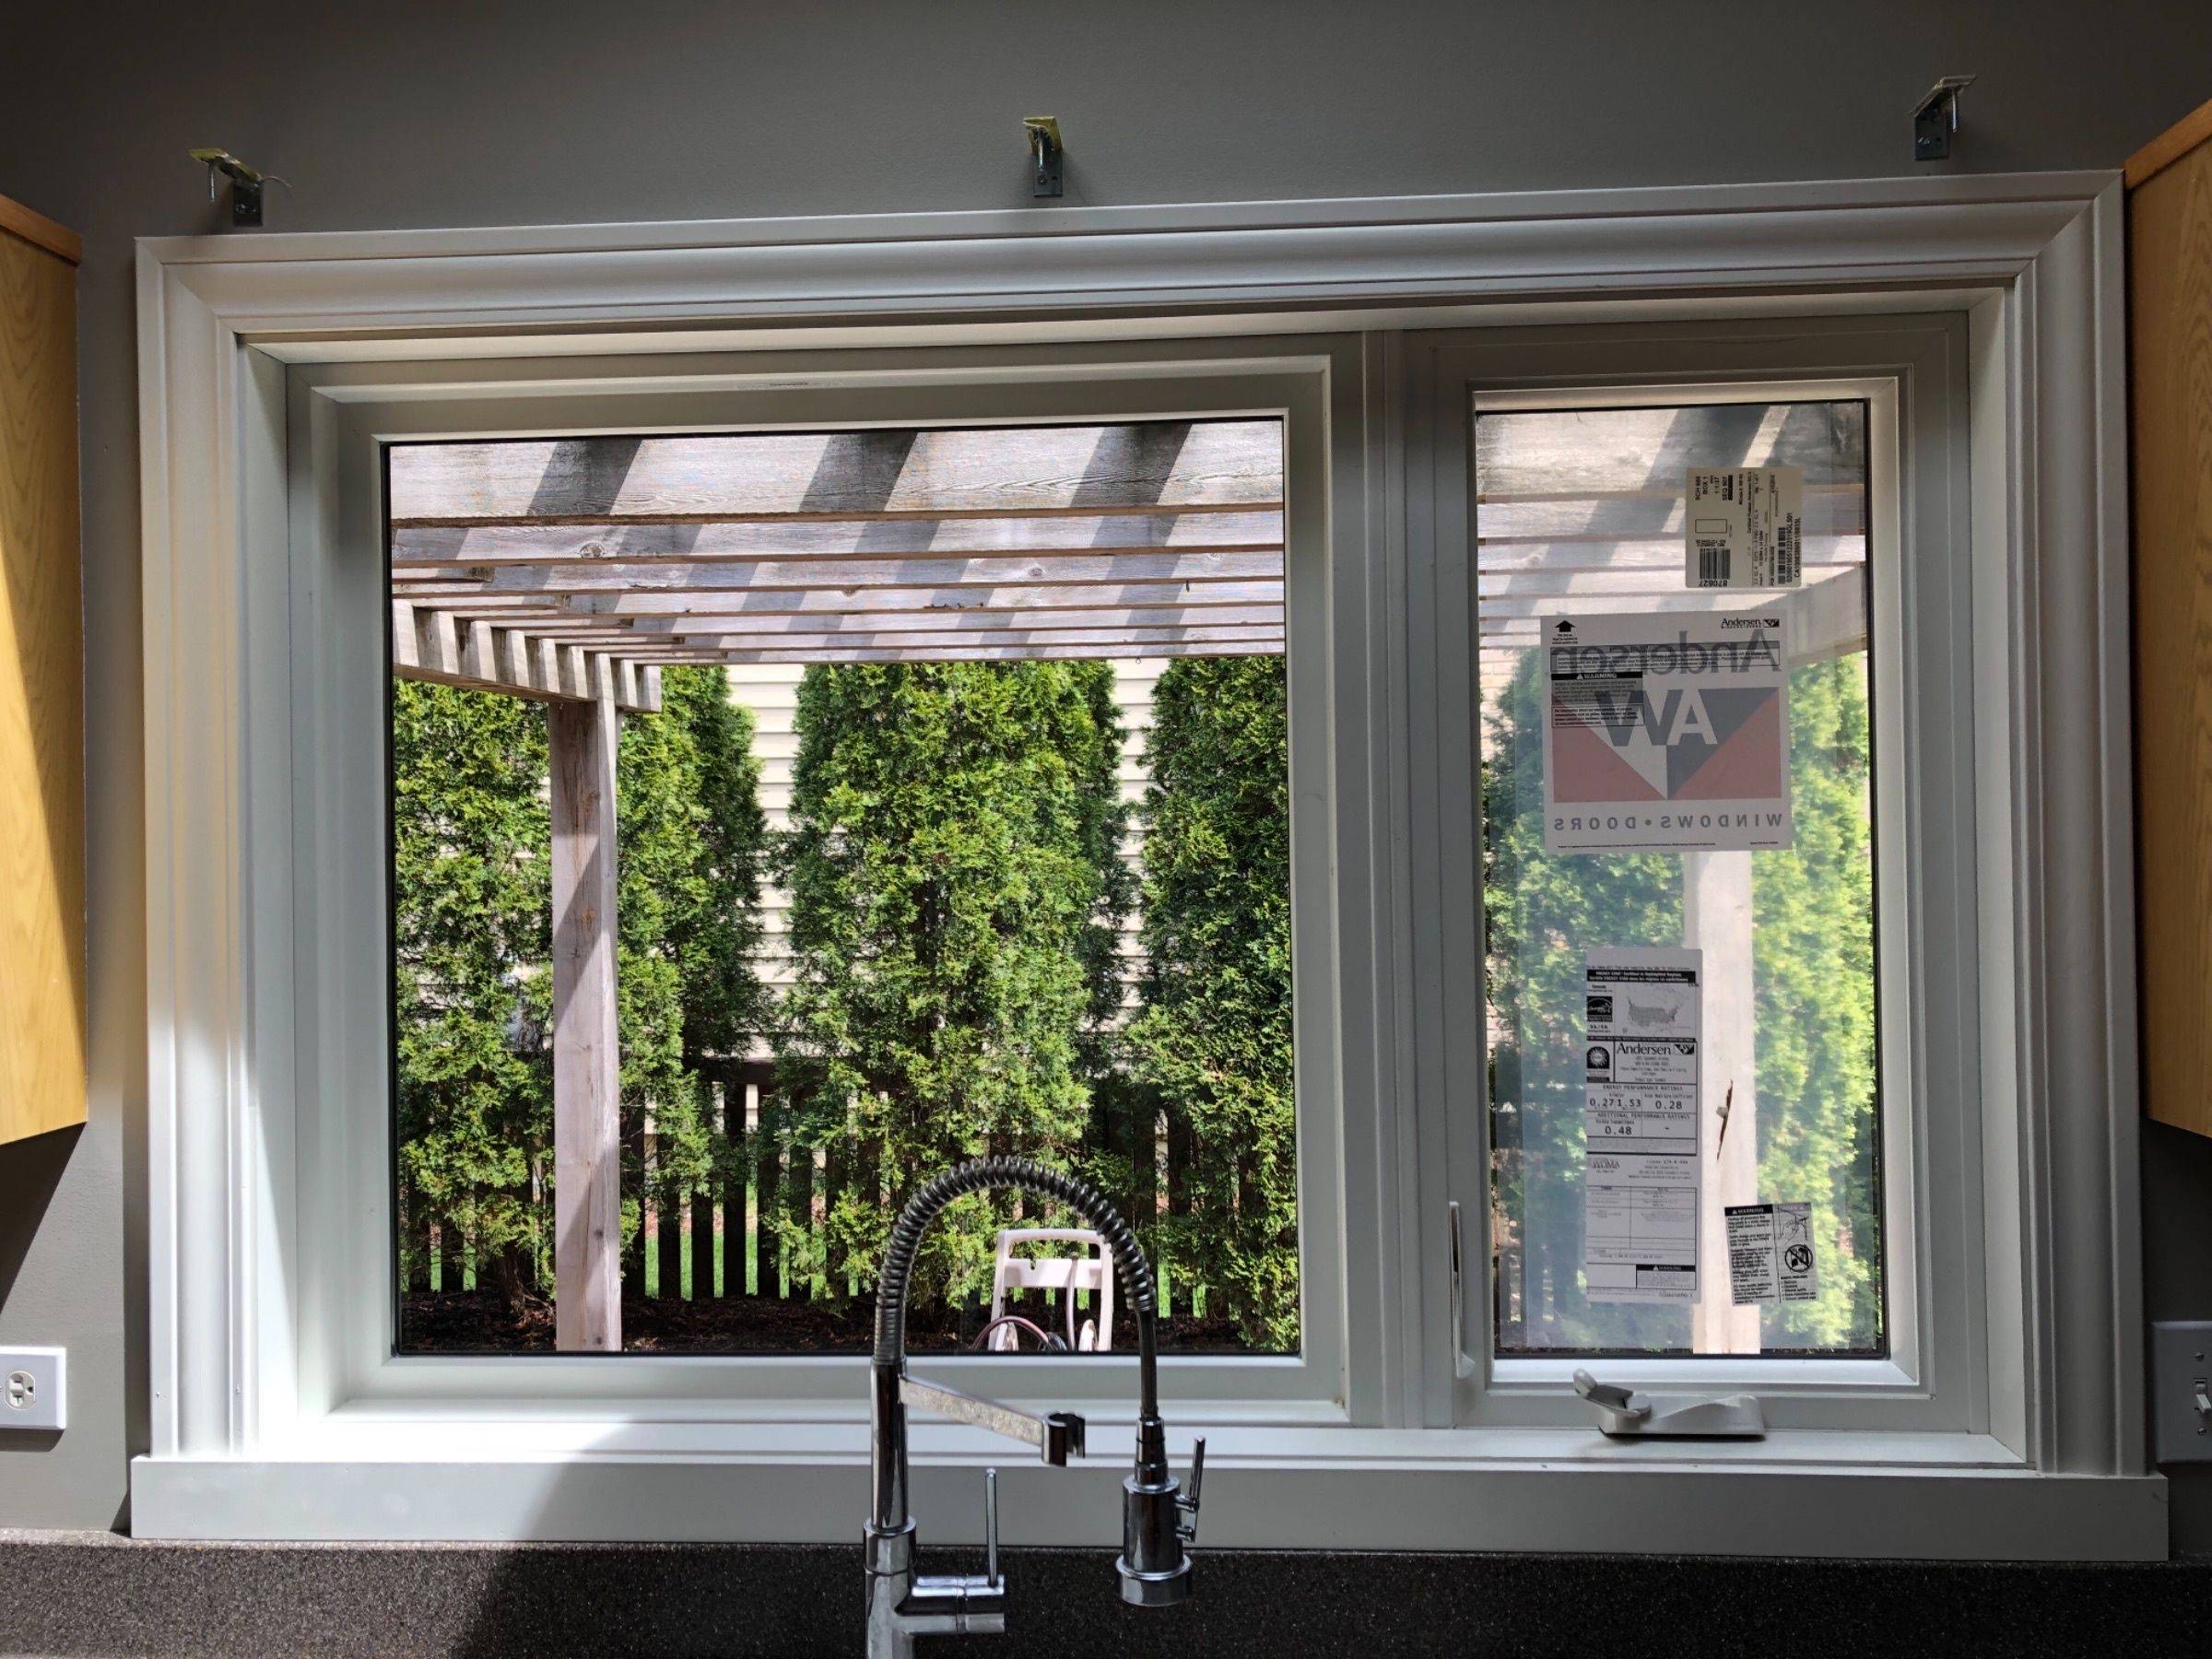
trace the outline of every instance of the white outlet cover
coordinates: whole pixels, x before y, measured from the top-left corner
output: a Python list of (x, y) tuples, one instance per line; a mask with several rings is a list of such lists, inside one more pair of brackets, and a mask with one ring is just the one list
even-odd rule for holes
[(0, 1348), (0, 1431), (57, 1431), (65, 1429), (65, 1350), (58, 1347), (39, 1348)]

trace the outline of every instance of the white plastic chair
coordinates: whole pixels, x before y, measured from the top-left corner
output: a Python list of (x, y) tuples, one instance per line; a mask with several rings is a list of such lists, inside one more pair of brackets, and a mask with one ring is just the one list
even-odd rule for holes
[[(1102, 1237), (1093, 1230), (1036, 1228), (1002, 1230), (997, 1233), (988, 1343), (993, 1351), (1013, 1351), (1019, 1344), (1017, 1325), (1005, 1322), (1006, 1292), (1015, 1289), (1056, 1289), (1062, 1292), (1066, 1340), (1071, 1350), (1081, 1352), (1111, 1351), (1115, 1276)], [(1081, 1245), (1089, 1254), (1032, 1258), (1016, 1253), (1017, 1246), (1057, 1241)], [(1088, 1290), (1094, 1297), (1093, 1311), (1078, 1323), (1077, 1292)]]

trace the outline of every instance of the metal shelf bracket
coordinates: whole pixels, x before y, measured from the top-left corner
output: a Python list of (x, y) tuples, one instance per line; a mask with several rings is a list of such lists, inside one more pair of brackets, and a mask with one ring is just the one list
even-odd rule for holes
[(1033, 164), (1032, 194), (1038, 198), (1057, 198), (1063, 195), (1063, 144), (1057, 119), (1053, 116), (1033, 116), (1025, 119), (1023, 124), (1028, 134)]
[(1947, 76), (1938, 80), (1919, 101), (1913, 112), (1913, 153), (1915, 160), (1944, 159), (1949, 156), (1951, 137), (1959, 126), (1959, 94), (1976, 79), (1974, 76)]
[(267, 183), (289, 184), (288, 180), (254, 170), (223, 148), (205, 147), (189, 150), (190, 158), (207, 166), (209, 200), (216, 200), (218, 175), (229, 179), (230, 189), (230, 223), (233, 228), (260, 228), (264, 222), (264, 199)]

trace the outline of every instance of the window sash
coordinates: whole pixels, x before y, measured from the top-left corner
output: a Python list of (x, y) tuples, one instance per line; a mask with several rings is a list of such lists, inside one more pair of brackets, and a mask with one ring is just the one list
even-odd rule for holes
[[(1952, 538), (1964, 486), (1964, 329), (1956, 318), (1490, 331), (1434, 336), (1410, 365), (1409, 420), (1431, 429), (1409, 446), (1410, 559), (1415, 610), (1436, 617), (1430, 699), (1417, 698), (1414, 773), (1435, 767), (1437, 924), (1417, 935), (1417, 974), (1439, 985), (1419, 1110), (1423, 1143), (1444, 1169), (1431, 1203), (1457, 1204), (1460, 1327), (1430, 1360), (1430, 1400), (1441, 1421), (1496, 1427), (1561, 1427), (1589, 1420), (1571, 1384), (1577, 1367), (1626, 1384), (1750, 1391), (1764, 1396), (1771, 1426), (1806, 1429), (1965, 1430), (1987, 1425), (1980, 1312), (1979, 1102), (1972, 1057), (1934, 1035), (1971, 1028), (1981, 994), (1971, 940), (1914, 925), (1924, 893), (1971, 897), (1977, 882), (1971, 800), (1954, 777), (1928, 771), (1926, 759), (1971, 719), (1972, 688), (1955, 641), (1966, 620), (1965, 540)], [(1863, 396), (1868, 404), (1877, 997), (1888, 1355), (1885, 1358), (1518, 1356), (1495, 1352), (1492, 1324), (1487, 1020), (1449, 1021), (1451, 1009), (1484, 1006), (1472, 456), (1476, 410), (1813, 399)], [(1959, 1193), (1959, 1204), (1928, 1204), (1929, 1193)]]
[[(543, 365), (513, 363), (459, 390), (398, 372), (293, 369), (289, 404), (306, 427), (295, 447), (294, 500), (317, 505), (293, 547), (295, 636), (301, 641), (293, 786), (299, 824), (294, 890), (312, 896), (293, 944), (302, 980), (324, 1007), (346, 1010), (307, 1058), (319, 1071), (302, 1210), (337, 1224), (300, 1228), (296, 1242), (304, 1302), (298, 1409), (302, 1415), (498, 1402), (517, 1417), (570, 1413), (618, 1396), (709, 1421), (771, 1420), (826, 1409), (842, 1419), (865, 1418), (864, 1356), (394, 1356), (387, 888), (384, 634), (363, 618), (385, 614), (382, 445), (389, 441), (533, 434), (1152, 419), (1239, 413), (1285, 417), (1287, 640), (1291, 712), (1294, 1034), (1300, 1162), (1302, 1350), (1294, 1356), (1168, 1356), (1163, 1385), (1224, 1418), (1339, 1423), (1362, 1406), (1347, 1355), (1378, 1347), (1391, 1309), (1346, 1296), (1347, 1254), (1380, 1210), (1347, 1203), (1343, 1145), (1376, 1106), (1344, 1084), (1338, 1035), (1359, 1018), (1340, 1006), (1335, 924), (1331, 724), (1359, 712), (1334, 700), (1344, 651), (1342, 595), (1363, 581), (1353, 539), (1330, 535), (1329, 386), (1343, 341), (1271, 342), (1247, 362), (1218, 345), (1132, 370), (1127, 350), (809, 355), (805, 387), (761, 388), (733, 373), (636, 388), (618, 375), (535, 379)], [(956, 1382), (1058, 1406), (1087, 1400), (1104, 1418), (1134, 1408), (1134, 1367), (1112, 1361), (1024, 1357), (1011, 1376), (1004, 1359), (931, 1355), (923, 1362)]]

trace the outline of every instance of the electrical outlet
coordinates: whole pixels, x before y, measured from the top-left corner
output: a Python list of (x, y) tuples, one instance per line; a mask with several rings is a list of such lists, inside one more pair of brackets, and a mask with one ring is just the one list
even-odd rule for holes
[(2152, 1326), (2154, 1458), (2159, 1464), (2212, 1463), (2212, 1321), (2156, 1323)]
[(0, 1430), (60, 1430), (65, 1428), (65, 1350), (61, 1348), (0, 1348)]

